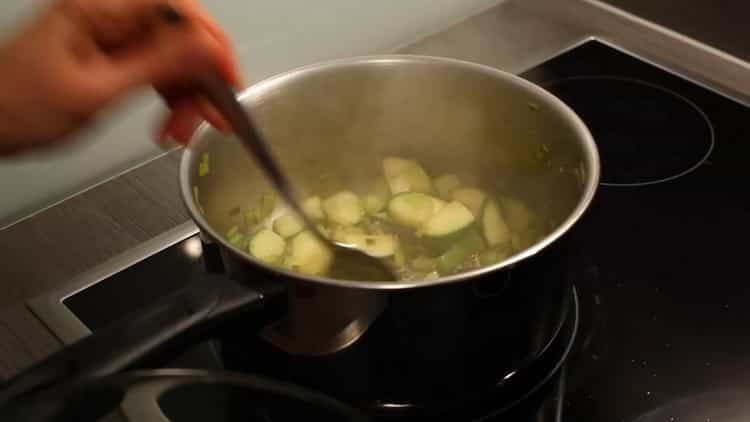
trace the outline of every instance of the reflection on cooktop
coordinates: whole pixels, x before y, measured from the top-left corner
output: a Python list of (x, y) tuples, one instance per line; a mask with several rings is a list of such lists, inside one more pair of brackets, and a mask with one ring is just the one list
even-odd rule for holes
[(586, 123), (597, 143), (602, 161), (602, 184), (616, 186), (637, 186), (668, 181), (686, 174), (695, 169), (710, 155), (714, 142), (713, 128), (706, 115), (691, 101), (670, 90), (643, 81), (612, 77), (575, 77), (544, 84), (545, 88), (566, 102)]

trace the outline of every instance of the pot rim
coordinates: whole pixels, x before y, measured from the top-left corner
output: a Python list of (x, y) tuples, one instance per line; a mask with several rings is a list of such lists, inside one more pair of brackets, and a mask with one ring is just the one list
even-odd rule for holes
[(586, 165), (590, 170), (585, 176), (584, 191), (572, 213), (551, 232), (534, 245), (498, 263), (461, 273), (426, 281), (358, 281), (305, 275), (267, 264), (254, 258), (230, 243), (207, 222), (196, 204), (192, 187), (189, 182), (191, 165), (195, 160), (193, 147), (205, 141), (207, 132), (214, 129), (206, 122), (201, 123), (183, 152), (179, 174), (182, 199), (192, 219), (204, 233), (245, 261), (266, 271), (301, 282), (328, 286), (369, 290), (398, 290), (445, 285), (463, 281), (509, 268), (538, 254), (566, 234), (588, 209), (598, 189), (601, 167), (598, 149), (588, 128), (578, 115), (561, 100), (540, 86), (508, 72), (490, 66), (458, 59), (434, 56), (405, 54), (388, 54), (384, 55), (368, 55), (325, 61), (296, 68), (270, 77), (246, 88), (238, 96), (241, 102), (262, 97), (266, 93), (283, 86), (286, 81), (312, 73), (321, 72), (336, 67), (369, 64), (409, 63), (440, 64), (466, 68), (516, 85), (527, 90), (535, 97), (541, 100), (572, 123), (574, 131), (581, 141), (584, 149)]

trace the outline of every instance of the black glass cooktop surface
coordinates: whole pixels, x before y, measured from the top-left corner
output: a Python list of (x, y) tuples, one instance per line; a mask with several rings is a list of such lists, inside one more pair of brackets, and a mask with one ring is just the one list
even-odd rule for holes
[[(746, 239), (750, 238), (750, 195), (746, 186), (750, 164), (750, 110), (741, 104), (597, 40), (590, 40), (558, 55), (521, 75), (553, 92), (577, 112), (591, 130), (602, 156), (602, 184), (589, 212), (571, 232), (572, 254), (570, 258), (580, 302), (580, 323), (575, 347), (561, 375), (551, 381), (545, 397), (526, 407), (485, 420), (540, 421), (731, 422), (750, 419), (750, 407), (746, 398), (750, 389), (750, 284), (746, 279)], [(182, 275), (170, 269), (194, 261), (180, 256), (196, 237), (174, 245), (163, 252), (68, 298), (64, 304), (86, 325), (94, 330), (147, 299), (164, 293), (163, 285), (180, 285)], [(166, 275), (174, 279), (157, 284)]]
[(750, 419), (750, 406), (737, 407), (737, 392), (750, 388), (750, 339), (746, 323), (750, 318), (750, 285), (746, 282), (743, 241), (750, 233), (750, 196), (746, 188), (750, 132), (750, 110), (738, 103), (621, 52), (601, 42), (590, 41), (525, 73), (525, 77), (546, 87), (575, 109), (590, 128), (602, 155), (602, 184), (590, 211), (572, 233), (574, 245), (573, 267), (579, 270), (575, 282), (590, 305), (584, 313), (578, 354), (569, 363), (565, 421), (729, 421)]

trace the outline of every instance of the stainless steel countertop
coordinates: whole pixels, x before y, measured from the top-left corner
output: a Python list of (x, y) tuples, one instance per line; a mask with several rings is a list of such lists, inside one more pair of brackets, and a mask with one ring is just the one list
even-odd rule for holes
[[(55, 349), (59, 343), (28, 312), (21, 302), (50, 290), (59, 288), (76, 276), (155, 236), (190, 220), (179, 198), (177, 186), (177, 165), (180, 152), (176, 151), (80, 195), (0, 233), (0, 251), (4, 264), (0, 269), (0, 308), (7, 307), (0, 315), (0, 377), (9, 375)], [(595, 36), (746, 103), (750, 103), (750, 65), (739, 59), (595, 0), (507, 0), (496, 7), (444, 31), (401, 49), (405, 53), (445, 56), (478, 62), (513, 72), (520, 72), (585, 39)]]

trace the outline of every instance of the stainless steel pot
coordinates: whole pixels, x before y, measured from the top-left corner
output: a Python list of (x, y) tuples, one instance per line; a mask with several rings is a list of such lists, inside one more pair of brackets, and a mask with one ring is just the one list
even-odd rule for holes
[[(193, 219), (207, 235), (243, 261), (306, 284), (362, 290), (401, 290), (458, 282), (509, 267), (538, 253), (566, 233), (581, 217), (593, 199), (599, 180), (599, 159), (596, 145), (585, 125), (569, 107), (543, 89), (516, 76), (486, 66), (443, 58), (415, 56), (375, 56), (334, 61), (305, 67), (265, 80), (242, 93), (241, 99), (254, 116), (284, 168), (288, 171), (300, 192), (317, 193), (331, 189), (320, 184), (322, 173), (342, 181), (342, 187), (367, 189), (375, 178), (382, 156), (405, 155), (428, 165), (436, 173), (444, 171), (466, 175), (477, 185), (496, 191), (509, 191), (523, 196), (549, 220), (559, 222), (541, 241), (502, 262), (473, 271), (432, 280), (391, 283), (306, 276), (263, 263), (230, 243), (223, 234), (236, 223), (233, 211), (241, 205), (260, 201), (261, 194), (272, 190), (263, 173), (238, 143), (203, 125), (183, 156), (180, 175), (182, 196)], [(210, 157), (210, 174), (201, 177), (199, 169), (203, 155)]]
[[(184, 155), (180, 175), (181, 189), (187, 208), (206, 238), (220, 245), (229, 277), (200, 273), (187, 286), (70, 346), (0, 386), (0, 405), (41, 390), (65, 391), (88, 384), (89, 380), (145, 364), (158, 364), (185, 347), (215, 335), (218, 328), (227, 321), (280, 302), (283, 316), (262, 328), (263, 335), (273, 346), (295, 356), (333, 356), (356, 343), (373, 324), (388, 327), (387, 320), (408, 327), (406, 338), (416, 330), (430, 331), (429, 341), (411, 343), (434, 348), (429, 355), (414, 356), (424, 374), (447, 362), (453, 372), (482, 371), (471, 366), (471, 357), (458, 363), (440, 347), (462, 341), (491, 337), (496, 348), (489, 350), (511, 377), (546, 349), (563, 323), (568, 279), (564, 276), (565, 256), (563, 237), (582, 216), (594, 197), (599, 177), (599, 159), (593, 139), (580, 119), (561, 101), (535, 85), (501, 71), (476, 64), (441, 58), (405, 56), (376, 56), (335, 61), (302, 68), (259, 83), (242, 94), (242, 100), (252, 112), (302, 194), (318, 190), (321, 171), (332, 172), (350, 188), (373, 180), (372, 171), (385, 153), (417, 158), (434, 172), (447, 171), (467, 175), (468, 181), (492, 192), (510, 192), (521, 197), (555, 224), (539, 242), (495, 265), (431, 281), (381, 282), (311, 277), (264, 264), (228, 242), (222, 235), (231, 226), (234, 207), (257, 199), (270, 186), (237, 142), (203, 125)], [(367, 351), (363, 365), (354, 365), (355, 372), (333, 371), (344, 382), (369, 368)], [(389, 342), (387, 328), (369, 338), (381, 345)], [(199, 166), (206, 153), (210, 161), (210, 173), (201, 177)], [(475, 322), (484, 315), (484, 326)]]
[[(406, 56), (375, 56), (334, 61), (301, 68), (261, 82), (244, 92), (241, 98), (272, 145), (273, 151), (302, 193), (318, 193), (330, 190), (330, 179), (342, 181), (340, 188), (365, 189), (375, 180), (381, 158), (389, 155), (406, 156), (424, 163), (431, 171), (456, 173), (493, 193), (511, 193), (524, 199), (547, 220), (557, 222), (541, 241), (497, 264), (464, 273), (425, 281), (376, 282), (307, 276), (261, 262), (229, 242), (224, 235), (242, 217), (235, 212), (239, 206), (259, 202), (262, 194), (274, 191), (255, 162), (248, 157), (239, 143), (203, 125), (184, 155), (181, 168), (181, 191), (191, 215), (206, 236), (221, 246), (232, 273), (241, 279), (256, 277), (258, 269), (295, 287), (305, 286), (304, 295), (290, 294), (291, 311), (285, 320), (285, 335), (266, 330), (270, 340), (288, 352), (312, 354), (329, 353), (346, 347), (361, 336), (384, 308), (386, 293), (476, 280), (505, 270), (534, 257), (560, 239), (583, 214), (593, 198), (599, 180), (599, 161), (596, 146), (584, 124), (566, 105), (536, 85), (493, 68), (445, 58)], [(210, 163), (210, 174), (200, 175), (199, 168), (206, 156)]]

